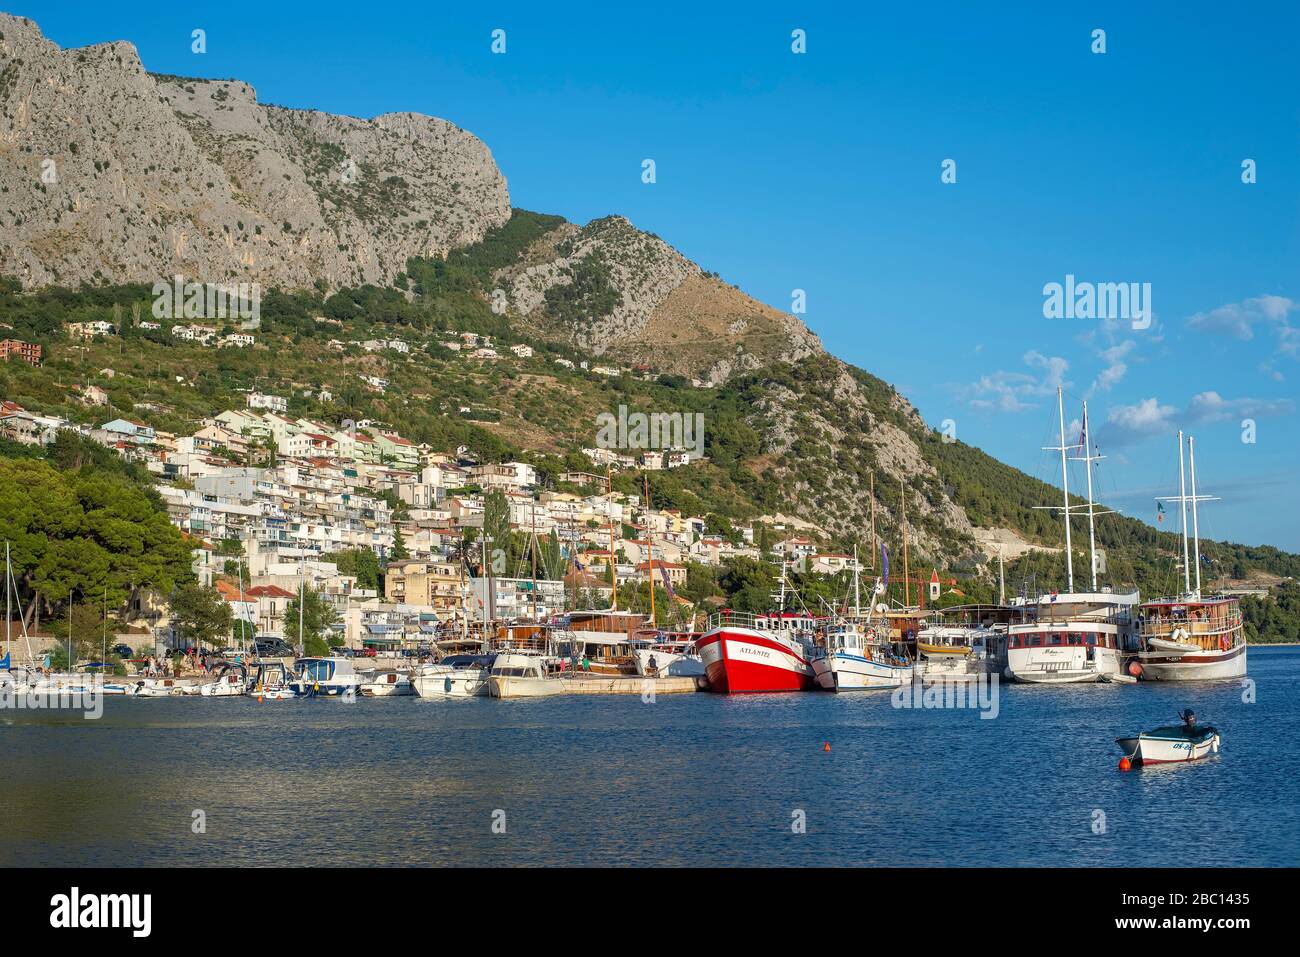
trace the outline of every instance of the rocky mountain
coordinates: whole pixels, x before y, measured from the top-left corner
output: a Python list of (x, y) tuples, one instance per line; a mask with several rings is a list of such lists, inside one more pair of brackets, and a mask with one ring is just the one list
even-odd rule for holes
[(505, 181), (482, 141), (444, 120), (407, 113), (387, 114), (368, 120), (262, 105), (248, 84), (148, 74), (132, 44), (116, 42), (64, 50), (46, 39), (32, 21), (0, 13), (0, 269), (31, 286), (103, 281), (148, 283), (178, 273), (201, 282), (246, 281), (285, 287), (389, 282), (410, 255), (434, 256), (476, 240), (507, 219), (511, 210)]

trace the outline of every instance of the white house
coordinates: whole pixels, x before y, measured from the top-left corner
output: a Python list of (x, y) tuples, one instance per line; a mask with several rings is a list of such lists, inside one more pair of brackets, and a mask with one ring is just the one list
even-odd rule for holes
[(249, 392), (246, 400), (248, 408), (257, 409), (263, 409), (282, 413), (288, 410), (288, 401), (285, 397), (255, 392)]

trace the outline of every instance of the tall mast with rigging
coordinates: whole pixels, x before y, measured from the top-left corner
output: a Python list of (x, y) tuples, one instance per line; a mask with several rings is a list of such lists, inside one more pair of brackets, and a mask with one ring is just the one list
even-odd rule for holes
[(1191, 593), (1188, 532), (1187, 510), (1186, 477), (1184, 463), (1184, 433), (1180, 430), (1178, 436), (1179, 444), (1180, 490), (1179, 500), (1180, 504), (1180, 523), (1182, 536), (1184, 577), (1185, 581), (1185, 593)]
[(910, 582), (907, 521), (906, 516), (906, 483), (904, 479), (900, 486), (900, 500), (904, 574), (903, 578), (905, 595), (904, 608), (910, 608)]
[(870, 490), (869, 494), (871, 502), (871, 540), (872, 570), (876, 570), (876, 554), (877, 550), (876, 531), (876, 504), (874, 494), (874, 469), (870, 474)]
[(645, 517), (644, 528), (646, 536), (647, 550), (647, 576), (649, 584), (649, 594), (651, 621), (651, 627), (657, 627), (657, 623), (655, 607), (655, 589), (654, 566), (651, 529), (650, 524), (650, 494), (648, 488), (648, 475), (643, 475), (643, 485), (645, 504)]
[(1089, 536), (1089, 548), (1092, 592), (1096, 592), (1098, 588), (1097, 578), (1099, 566), (1095, 535), (1095, 518), (1102, 515), (1113, 514), (1112, 510), (1097, 510), (1093, 492), (1092, 463), (1103, 459), (1101, 454), (1092, 455), (1092, 437), (1089, 429), (1087, 404), (1086, 399), (1083, 403), (1083, 412), (1082, 427), (1079, 446), (1083, 454), (1071, 458), (1083, 462), (1087, 471), (1087, 508)]
[(610, 548), (609, 563), (611, 578), (611, 610), (617, 610), (617, 564), (615, 542), (615, 534), (613, 512), (612, 485), (612, 471), (607, 463), (607, 518), (609, 525)]

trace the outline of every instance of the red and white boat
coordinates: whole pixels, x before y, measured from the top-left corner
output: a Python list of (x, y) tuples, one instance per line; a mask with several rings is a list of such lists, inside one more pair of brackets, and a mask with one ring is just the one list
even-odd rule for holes
[(818, 619), (806, 614), (778, 613), (759, 615), (724, 610), (710, 618), (708, 631), (695, 642), (712, 691), (730, 694), (813, 690), (815, 678), (811, 661), (813, 642)]

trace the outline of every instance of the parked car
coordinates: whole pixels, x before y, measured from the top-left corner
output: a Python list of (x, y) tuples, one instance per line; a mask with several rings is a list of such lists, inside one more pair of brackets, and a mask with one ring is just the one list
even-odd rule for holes
[(372, 658), (377, 656), (377, 652), (375, 648), (371, 647), (362, 647), (364, 648), (355, 649), (353, 653), (355, 657), (363, 657)]
[(118, 644), (111, 647), (111, 652), (124, 660), (130, 659), (135, 657), (135, 652), (131, 647), (124, 644)]
[(293, 657), (296, 653), (294, 647), (282, 639), (274, 638), (258, 639), (254, 646), (258, 657)]

